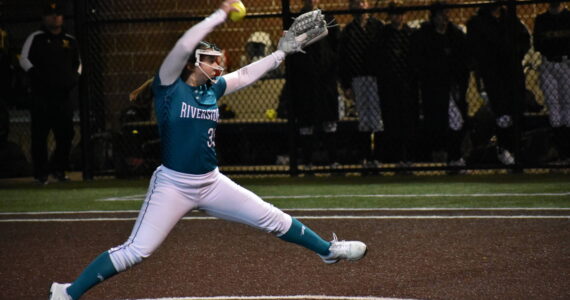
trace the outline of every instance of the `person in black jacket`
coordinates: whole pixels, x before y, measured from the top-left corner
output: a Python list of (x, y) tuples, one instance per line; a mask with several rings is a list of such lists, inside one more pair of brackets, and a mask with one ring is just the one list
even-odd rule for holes
[[(333, 17), (326, 15), (326, 20), (329, 25), (329, 34), (324, 38), (308, 46), (303, 50), (307, 53), (296, 53), (286, 57), (286, 81), (282, 95), (289, 101), (292, 112), (288, 116), (299, 128), (300, 145), (302, 150), (303, 162), (307, 170), (311, 170), (315, 151), (314, 144), (318, 145), (319, 141), (323, 141), (323, 150), (327, 152), (327, 160), (330, 165), (336, 165), (336, 154), (335, 135), (339, 118), (339, 109), (337, 85), (338, 75), (338, 40), (339, 30)], [(301, 14), (318, 8), (319, 0), (304, 0), (304, 7), (300, 10)]]
[[(340, 37), (339, 62), (340, 84), (346, 98), (354, 100), (358, 114), (359, 123), (358, 130), (366, 133), (366, 157), (363, 162), (363, 166), (378, 166), (376, 148), (374, 134), (383, 130), (383, 125), (376, 76), (373, 66), (378, 65), (374, 61), (377, 56), (373, 55), (371, 47), (372, 43), (384, 25), (381, 21), (367, 13), (358, 13), (353, 15), (353, 19), (343, 30)], [(353, 10), (358, 9), (369, 9), (368, 0), (349, 0), (349, 8)]]
[[(59, 181), (69, 180), (65, 173), (68, 166), (70, 150), (74, 133), (72, 117), (72, 107), (70, 97), (70, 92), (77, 84), (81, 69), (78, 46), (75, 38), (66, 32), (63, 27), (63, 9), (59, 3), (51, 2), (44, 8), (41, 29), (30, 34), (23, 45), (20, 61), (21, 67), (29, 74), (32, 91), (31, 124), (32, 144), (31, 149), (34, 171), (34, 177), (40, 184), (46, 184), (50, 173)], [(47, 136), (52, 129), (55, 138), (56, 146), (50, 164), (48, 164)]]
[(416, 159), (415, 143), (417, 126), (419, 114), (418, 110), (417, 87), (410, 64), (410, 46), (413, 29), (405, 23), (405, 12), (399, 2), (390, 2), (388, 12), (389, 22), (380, 30), (379, 35), (375, 40), (374, 53), (378, 58), (376, 68), (381, 104), (382, 115), (384, 124), (384, 132), (380, 142), (380, 150), (384, 160), (400, 163), (407, 165)]
[(426, 134), (427, 149), (432, 151), (432, 157), (436, 157), (435, 153), (445, 151), (449, 165), (466, 165), (460, 148), (464, 136), (467, 106), (465, 98), (469, 74), (466, 45), (466, 35), (459, 27), (449, 21), (448, 12), (444, 2), (435, 2), (430, 8), (430, 19), (422, 24), (420, 30), (413, 35), (412, 50), (412, 63), (415, 69), (419, 83), (423, 116), (423, 128)]
[(551, 2), (547, 11), (537, 16), (535, 21), (534, 32), (534, 43), (535, 49), (542, 54), (542, 63), (540, 67), (540, 84), (545, 97), (545, 102), (549, 110), (549, 120), (554, 132), (554, 136), (559, 152), (559, 158), (562, 160), (570, 158), (570, 11), (563, 6), (560, 2)]
[(515, 140), (514, 123), (516, 119), (514, 114), (518, 111), (522, 113), (525, 96), (525, 78), (522, 63), (524, 56), (530, 48), (530, 35), (527, 29), (517, 16), (515, 11), (507, 11), (499, 1), (490, 6), (481, 7), (475, 16), (470, 19), (467, 24), (467, 36), (468, 46), (474, 59), (476, 76), (481, 79), (480, 92), (486, 94), (496, 118), (496, 133), (498, 145), (497, 152), (499, 161), (507, 166), (515, 163), (515, 158), (513, 154)]

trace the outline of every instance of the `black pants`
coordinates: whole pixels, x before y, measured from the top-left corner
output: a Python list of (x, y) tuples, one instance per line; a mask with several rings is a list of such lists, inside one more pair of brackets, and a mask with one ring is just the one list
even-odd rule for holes
[(463, 157), (462, 148), (462, 144), (465, 134), (465, 130), (463, 129), (456, 131), (449, 128), (439, 130), (429, 129), (422, 132), (426, 135), (420, 137), (424, 140), (425, 148), (422, 150), (428, 153), (436, 151), (445, 151), (447, 154), (447, 161), (455, 161)]
[[(496, 118), (506, 115), (511, 117), (512, 124), (516, 121), (515, 114), (525, 109), (522, 107), (525, 93), (525, 79), (523, 71), (518, 69), (509, 71), (508, 67), (494, 69), (489, 70), (482, 76), (485, 87), (488, 94), (491, 106)], [(504, 127), (500, 127), (495, 122), (495, 129), (499, 146), (512, 152), (514, 150), (515, 138), (514, 124)]]
[[(31, 111), (31, 134), (32, 138), (31, 149), (35, 178), (45, 178), (51, 173), (63, 172), (68, 169), (71, 146), (74, 134), (71, 104), (69, 98), (69, 92), (65, 91), (53, 91), (48, 93), (36, 93)], [(53, 131), (56, 147), (52, 155), (51, 163), (48, 162), (48, 143), (47, 138), (51, 130)]]

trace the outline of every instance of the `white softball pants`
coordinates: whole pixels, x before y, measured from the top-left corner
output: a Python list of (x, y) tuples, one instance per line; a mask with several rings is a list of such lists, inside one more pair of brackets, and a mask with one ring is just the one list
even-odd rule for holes
[(544, 58), (540, 68), (541, 72), (541, 87), (545, 96), (545, 102), (549, 111), (549, 119), (552, 127), (570, 127), (570, 60), (564, 60), (561, 62), (552, 62), (548, 61)]
[(278, 236), (285, 234), (290, 228), (292, 221), (290, 216), (262, 199), (250, 191), (236, 184), (216, 169), (203, 175), (192, 175), (174, 171), (163, 166), (159, 166), (155, 171), (151, 179), (146, 197), (129, 239), (122, 245), (109, 250), (111, 261), (118, 272), (123, 271), (151, 255), (161, 244), (178, 221), (192, 209), (200, 209), (212, 216), (231, 221), (242, 223), (274, 234)]

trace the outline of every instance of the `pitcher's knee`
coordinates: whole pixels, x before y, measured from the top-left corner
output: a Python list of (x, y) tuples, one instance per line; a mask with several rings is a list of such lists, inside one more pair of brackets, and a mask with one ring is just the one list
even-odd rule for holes
[(135, 246), (134, 244), (128, 242), (120, 246), (110, 249), (109, 252), (113, 264), (119, 273), (141, 262), (145, 258), (149, 257), (152, 253), (152, 251), (145, 251)]
[(268, 232), (278, 235), (284, 234), (288, 230), (291, 225), (292, 220), (289, 215), (274, 207), (259, 219), (259, 226)]

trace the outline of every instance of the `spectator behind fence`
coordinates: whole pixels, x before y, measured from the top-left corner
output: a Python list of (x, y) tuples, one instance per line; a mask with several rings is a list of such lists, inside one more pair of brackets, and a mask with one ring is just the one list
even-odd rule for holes
[[(313, 163), (326, 163), (337, 166), (335, 135), (339, 118), (339, 110), (337, 85), (338, 69), (337, 47), (339, 31), (335, 21), (331, 16), (326, 16), (326, 21), (330, 24), (328, 36), (308, 46), (303, 50), (307, 53), (295, 53), (286, 58), (286, 82), (283, 93), (287, 100), (291, 102), (289, 107), (293, 110), (289, 117), (294, 119), (299, 128), (300, 141), (303, 163), (307, 170), (311, 170)], [(304, 6), (299, 13), (304, 13), (318, 8), (319, 0), (304, 0)], [(321, 145), (320, 149), (315, 149), (315, 145)], [(320, 158), (318, 154), (323, 154)]]
[(467, 107), (465, 96), (466, 95), (469, 72), (467, 65), (466, 40), (465, 34), (456, 24), (449, 22), (448, 11), (443, 2), (435, 2), (430, 8), (430, 19), (421, 25), (420, 30), (414, 34), (412, 41), (412, 63), (416, 70), (419, 83), (423, 116), (423, 129), (425, 133), (427, 148), (432, 154), (432, 160), (437, 161), (443, 151), (449, 165), (464, 166), (465, 162), (461, 150), (461, 146), (465, 132), (466, 111)]
[(31, 167), (24, 153), (19, 145), (9, 139), (11, 127), (10, 120), (10, 109), (19, 105), (23, 107), (26, 103), (24, 81), (21, 75), (24, 72), (16, 65), (18, 64), (15, 52), (12, 47), (11, 38), (7, 31), (0, 27), (0, 178), (14, 177), (19, 176), (28, 176), (30, 172)]
[(380, 141), (380, 150), (385, 160), (399, 162), (406, 165), (415, 159), (414, 147), (418, 117), (418, 107), (416, 83), (414, 81), (409, 63), (410, 41), (413, 31), (404, 21), (406, 12), (401, 8), (399, 3), (390, 2), (388, 13), (389, 23), (380, 30), (379, 35), (375, 40), (373, 48), (374, 53), (378, 58), (378, 63), (375, 69), (377, 73), (379, 90), (384, 128), (384, 134)]
[[(8, 104), (10, 100), (13, 96), (11, 92), (12, 88), (12, 83), (14, 75), (12, 60), (12, 56), (9, 50), (8, 41), (8, 33), (0, 27), (0, 154), (2, 151), (2, 145), (7, 141), (10, 127)], [(0, 164), (4, 159), (4, 157), (0, 157)]]
[(506, 165), (511, 165), (515, 163), (515, 158), (513, 154), (515, 139), (514, 123), (516, 119), (514, 113), (523, 111), (525, 95), (525, 78), (522, 65), (522, 61), (524, 56), (530, 48), (530, 36), (528, 30), (516, 15), (516, 11), (511, 12), (504, 8), (498, 1), (494, 5), (481, 7), (476, 14), (467, 22), (467, 34), (468, 46), (474, 58), (476, 75), (480, 78), (479, 91), (482, 95), (483, 99), (487, 98), (496, 118), (495, 128), (497, 140), (497, 156), (500, 162)]
[[(378, 91), (377, 80), (373, 66), (379, 64), (374, 60), (378, 57), (372, 53), (371, 45), (384, 25), (381, 21), (367, 13), (355, 13), (351, 22), (346, 25), (341, 34), (339, 53), (340, 82), (346, 98), (354, 100), (358, 114), (359, 122), (359, 131), (368, 133), (363, 147), (367, 153), (363, 161), (363, 167), (378, 166), (378, 161), (376, 141), (373, 134), (383, 130), (383, 126)], [(369, 5), (367, 0), (349, 0), (349, 10), (368, 9)]]
[[(77, 43), (74, 37), (67, 33), (63, 27), (64, 19), (62, 6), (57, 2), (49, 2), (43, 10), (42, 25), (41, 29), (30, 34), (23, 45), (20, 61), (21, 67), (28, 73), (31, 83), (33, 101), (31, 107), (31, 126), (32, 144), (31, 148), (35, 180), (41, 184), (47, 184), (50, 172), (59, 181), (65, 181), (69, 180), (65, 173), (68, 168), (70, 151), (74, 134), (72, 115), (72, 104), (70, 98), (70, 92), (76, 86), (81, 70), (81, 65)], [(48, 162), (48, 148), (47, 138), (51, 129), (55, 137), (56, 147), (49, 163)]]
[[(4, 154), (4, 148), (8, 141), (8, 137), (10, 129), (10, 119), (8, 106), (9, 98), (12, 96), (10, 92), (11, 88), (11, 83), (14, 72), (11, 63), (11, 57), (8, 46), (7, 32), (0, 28), (0, 154)], [(2, 165), (5, 159), (5, 155), (0, 155), (0, 165)]]
[(540, 67), (540, 80), (541, 88), (545, 96), (545, 102), (549, 111), (549, 121), (554, 130), (554, 136), (560, 160), (570, 159), (570, 11), (563, 6), (560, 2), (551, 2), (547, 11), (537, 16), (535, 21), (534, 34), (534, 42), (535, 50), (541, 53), (542, 57), (542, 64)]

